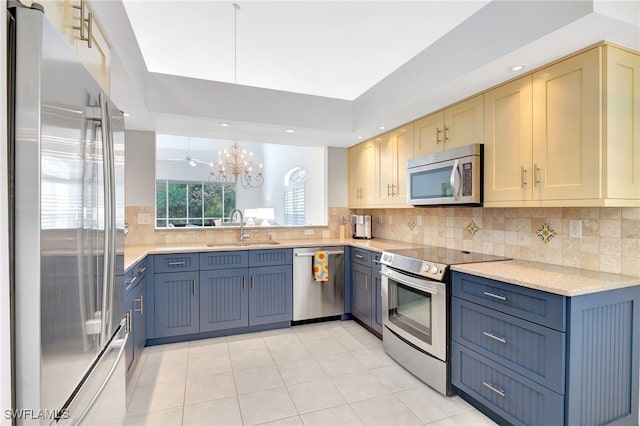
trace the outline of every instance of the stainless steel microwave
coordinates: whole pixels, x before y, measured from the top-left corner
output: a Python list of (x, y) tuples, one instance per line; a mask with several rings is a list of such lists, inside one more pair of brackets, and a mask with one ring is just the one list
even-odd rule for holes
[(420, 206), (439, 205), (455, 205), (459, 204), (481, 206), (483, 201), (483, 144), (472, 144), (408, 160), (407, 187), (408, 204)]

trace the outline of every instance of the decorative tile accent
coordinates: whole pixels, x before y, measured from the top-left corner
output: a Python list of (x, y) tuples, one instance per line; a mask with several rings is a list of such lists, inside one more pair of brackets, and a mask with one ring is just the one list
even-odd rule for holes
[(557, 233), (555, 230), (551, 229), (550, 225), (546, 222), (539, 228), (538, 229), (536, 235), (541, 239), (543, 243), (547, 244), (551, 239), (557, 235)]
[(416, 223), (412, 217), (409, 220), (408, 224), (407, 224), (410, 230), (412, 230), (416, 227)]
[(465, 228), (469, 233), (472, 236), (474, 236), (480, 229), (473, 219), (470, 222)]

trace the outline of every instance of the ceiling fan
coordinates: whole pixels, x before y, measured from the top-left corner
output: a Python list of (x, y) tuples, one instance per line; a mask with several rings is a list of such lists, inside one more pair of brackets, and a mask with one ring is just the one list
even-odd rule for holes
[(182, 158), (177, 158), (165, 160), (165, 161), (176, 162), (186, 162), (189, 166), (194, 167), (195, 167), (199, 164), (207, 165), (208, 167), (209, 163), (208, 162), (197, 159), (191, 156), (190, 149), (190, 139), (191, 138), (187, 137), (187, 154)]

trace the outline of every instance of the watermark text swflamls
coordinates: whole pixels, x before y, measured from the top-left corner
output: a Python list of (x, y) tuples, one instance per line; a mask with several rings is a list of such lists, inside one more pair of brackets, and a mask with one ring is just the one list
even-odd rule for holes
[(4, 409), (4, 419), (11, 419), (34, 420), (43, 420), (66, 419), (70, 419), (70, 414), (68, 409), (59, 410), (49, 409)]

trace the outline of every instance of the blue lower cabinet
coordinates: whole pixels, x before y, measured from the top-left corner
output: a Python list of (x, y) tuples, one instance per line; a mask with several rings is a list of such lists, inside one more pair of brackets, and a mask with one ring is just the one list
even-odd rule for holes
[(199, 272), (183, 272), (156, 274), (154, 278), (155, 334), (156, 338), (168, 337), (195, 333), (199, 333)]
[(637, 426), (639, 406), (640, 334), (640, 286), (629, 287), (583, 295), (568, 297), (538, 291), (503, 282), (452, 272), (452, 317), (451, 376), (452, 384), (479, 403), (510, 423), (520, 425), (599, 425), (608, 424)]
[(249, 315), (249, 325), (260, 325), (279, 322), (292, 321), (293, 304), (292, 265), (282, 265), (280, 266), (271, 266), (250, 268)]
[(562, 425), (564, 421), (564, 397), (537, 383), (506, 368), (502, 365), (480, 355), (462, 345), (452, 342), (452, 384), (465, 392), (514, 425)]
[[(293, 298), (292, 249), (270, 250), (215, 252), (181, 255), (162, 255), (161, 271), (170, 267), (192, 267), (199, 264), (199, 270), (153, 274), (154, 282), (147, 294), (154, 302), (148, 311), (155, 319), (148, 326), (148, 339), (161, 339), (201, 333), (214, 333), (228, 330), (238, 332), (250, 331), (248, 327), (291, 322), (293, 317)], [(252, 266), (270, 262), (272, 266)]]
[(246, 267), (238, 269), (216, 270), (200, 271), (200, 331), (205, 332), (244, 327), (248, 325), (249, 312), (248, 291), (248, 271)]
[(370, 266), (365, 266), (359, 263), (353, 263), (352, 266), (352, 315), (370, 327), (372, 326), (374, 297), (373, 282), (371, 268)]

